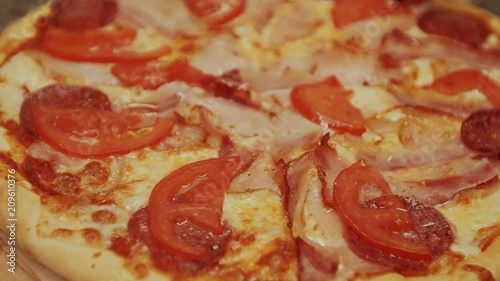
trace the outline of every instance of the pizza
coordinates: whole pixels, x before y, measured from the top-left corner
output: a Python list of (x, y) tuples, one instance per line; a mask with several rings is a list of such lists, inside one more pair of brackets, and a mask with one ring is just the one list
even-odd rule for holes
[(5, 29), (0, 37), (0, 216), (2, 223), (8, 280), (18, 280), (20, 249), (64, 280), (261, 280), (265, 281), (320, 280), (500, 280), (500, 162), (500, 19), (467, 2), (412, 0), (305, 1), (301, 0), (169, 0), (59, 0), (42, 5)]

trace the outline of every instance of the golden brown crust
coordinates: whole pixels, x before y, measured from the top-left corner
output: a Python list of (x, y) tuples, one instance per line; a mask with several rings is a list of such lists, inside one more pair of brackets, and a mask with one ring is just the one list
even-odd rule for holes
[(41, 29), (48, 24), (48, 21), (52, 13), (52, 7), (50, 4), (46, 4), (32, 11), (22, 18), (13, 23), (0, 33), (0, 67), (11, 56), (30, 43), (35, 39)]

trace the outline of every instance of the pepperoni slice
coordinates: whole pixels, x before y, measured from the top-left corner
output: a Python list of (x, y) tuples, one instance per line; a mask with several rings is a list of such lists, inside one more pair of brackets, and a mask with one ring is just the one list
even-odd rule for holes
[(462, 141), (468, 148), (482, 152), (494, 154), (500, 153), (500, 109), (493, 109), (489, 110), (485, 110), (476, 112), (472, 114), (462, 123), (461, 134)]
[[(435, 209), (427, 206), (417, 200), (394, 195), (380, 172), (372, 166), (366, 165), (362, 160), (341, 171), (335, 180), (333, 196), (333, 205), (337, 213), (346, 226), (346, 239), (352, 250), (358, 255), (366, 260), (385, 265), (399, 272), (418, 272), (426, 270), (435, 258), (448, 251), (454, 239), (454, 234), (449, 224), (441, 213)], [(379, 196), (374, 199), (373, 195)], [(364, 200), (368, 197), (372, 199)]]
[(116, 0), (57, 0), (54, 4), (55, 14), (53, 19), (53, 23), (58, 26), (68, 29), (75, 30), (94, 29), (105, 26), (114, 20), (118, 11), (118, 6)]
[(160, 181), (154, 188), (149, 199), (149, 224), (154, 241), (164, 250), (176, 256), (195, 261), (203, 261), (212, 256), (214, 252), (219, 252), (222, 248), (212, 238), (227, 236), (228, 227), (221, 220), (223, 200), (225, 192), (229, 186), (233, 174), (239, 166), (240, 161), (239, 157), (222, 157), (194, 162), (178, 169)]
[(404, 205), (404, 208), (416, 227), (416, 237), (419, 243), (424, 243), (431, 253), (433, 258), (432, 260), (424, 259), (413, 259), (386, 252), (370, 245), (359, 236), (352, 230), (348, 229), (345, 236), (348, 243), (353, 252), (364, 259), (381, 264), (391, 268), (396, 271), (405, 274), (415, 274), (427, 270), (434, 258), (439, 256), (448, 251), (454, 239), (454, 234), (448, 222), (440, 212), (433, 208), (425, 205), (412, 198), (398, 197)]
[(418, 20), (418, 25), (420, 29), (427, 33), (443, 36), (456, 40), (471, 46), (478, 47), (487, 38), (491, 31), (486, 22), (482, 19), (473, 15), (447, 9), (439, 8), (432, 8), (420, 16)]
[(31, 114), (33, 105), (44, 105), (52, 108), (67, 109), (79, 109), (102, 110), (111, 111), (111, 102), (106, 94), (94, 88), (81, 86), (62, 84), (53, 84), (48, 86), (41, 88), (25, 99), (21, 107), (20, 114), (20, 124), (30, 132), (36, 134), (33, 124)]

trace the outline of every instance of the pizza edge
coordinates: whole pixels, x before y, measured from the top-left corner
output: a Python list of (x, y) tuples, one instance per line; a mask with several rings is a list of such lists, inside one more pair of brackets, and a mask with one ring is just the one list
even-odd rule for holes
[[(73, 244), (68, 247), (67, 243), (56, 239), (39, 237), (36, 233), (37, 219), (41, 210), (41, 206), (38, 196), (23, 184), (24, 179), (17, 174), (16, 205), (18, 217), (23, 218), (17, 221), (16, 230), (17, 243), (29, 254), (33, 256), (38, 261), (64, 277), (73, 280), (129, 280), (135, 280), (129, 271), (124, 268), (125, 259), (106, 249), (97, 249), (87, 246)], [(0, 35), (0, 66), (18, 51), (35, 40), (41, 27), (51, 15), (53, 11), (51, 4), (45, 4), (32, 11), (6, 28)], [(489, 12), (471, 4), (457, 1), (432, 0), (434, 2), (452, 9), (464, 10), (478, 15), (487, 20), (492, 28), (500, 32), (500, 18)], [(441, 275), (437, 275), (414, 277), (406, 277), (391, 272), (373, 277), (360, 278), (364, 280), (385, 280), (389, 281), (408, 280), (456, 280), (456, 276), (450, 274), (448, 279)], [(484, 266), (482, 262), (495, 260), (500, 249), (500, 237), (497, 237), (487, 250), (474, 257), (478, 265)], [(169, 280), (168, 275), (151, 268), (148, 276), (144, 280), (157, 280), (162, 281)], [(4, 173), (10, 168), (0, 162), (0, 169), (3, 175), (0, 179), (0, 186), (7, 186)], [(461, 271), (465, 274), (461, 280), (478, 280), (478, 276), (469, 272)], [(7, 193), (3, 191), (0, 195), (0, 206), (7, 206), (8, 200)], [(496, 279), (500, 279), (500, 265), (493, 269), (490, 265), (488, 268)], [(8, 219), (5, 207), (0, 212), (0, 217), (4, 222)], [(114, 267), (119, 270), (109, 270)]]

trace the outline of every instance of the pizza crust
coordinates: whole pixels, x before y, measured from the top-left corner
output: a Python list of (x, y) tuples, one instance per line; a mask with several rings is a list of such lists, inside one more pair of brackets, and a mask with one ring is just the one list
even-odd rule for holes
[(37, 37), (39, 29), (46, 25), (53, 11), (52, 4), (45, 4), (33, 10), (23, 17), (13, 23), (0, 33), (0, 66), (2, 66), (11, 56), (30, 43)]

